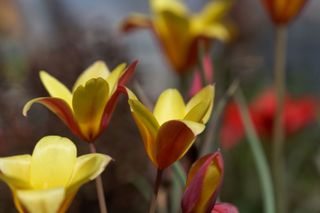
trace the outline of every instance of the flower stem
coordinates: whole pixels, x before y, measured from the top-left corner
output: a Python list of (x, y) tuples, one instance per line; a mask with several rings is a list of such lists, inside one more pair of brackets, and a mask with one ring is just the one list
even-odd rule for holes
[(150, 206), (149, 211), (149, 213), (155, 213), (156, 208), (157, 198), (158, 193), (161, 181), (163, 172), (163, 170), (159, 169), (158, 168), (157, 173), (156, 179), (154, 187), (153, 195)]
[[(108, 213), (107, 208), (105, 200), (105, 196), (104, 191), (102, 179), (100, 174), (95, 180), (96, 182), (96, 186), (98, 198), (99, 201), (100, 213)], [(94, 145), (94, 143), (90, 143), (89, 145), (91, 153), (96, 153), (96, 149)]]
[(254, 127), (252, 123), (244, 97), (240, 89), (235, 95), (235, 99), (239, 107), (242, 119), (247, 136), (248, 140), (255, 162), (259, 177), (263, 195), (264, 209), (264, 213), (275, 213), (274, 193), (273, 189), (273, 185), (270, 171), (265, 154), (262, 148), (261, 143), (257, 135)]
[(226, 105), (229, 100), (234, 94), (238, 88), (239, 84), (239, 80), (237, 79), (231, 83), (223, 97), (220, 99), (216, 106), (214, 112), (213, 110), (212, 116), (208, 125), (208, 131), (205, 136), (203, 143), (200, 150), (200, 156), (213, 152), (215, 147), (220, 147), (220, 145), (219, 144), (215, 144), (215, 140), (214, 136), (217, 134), (219, 126), (218, 124), (220, 119), (223, 114)]
[(287, 32), (287, 28), (283, 26), (277, 26), (276, 29), (275, 45), (274, 62), (274, 83), (276, 95), (276, 112), (274, 121), (273, 126), (273, 140), (272, 161), (273, 175), (275, 187), (276, 197), (276, 208), (278, 213), (286, 213), (285, 173), (285, 169), (283, 153), (284, 140), (283, 119), (284, 104), (285, 94), (285, 68), (286, 54)]

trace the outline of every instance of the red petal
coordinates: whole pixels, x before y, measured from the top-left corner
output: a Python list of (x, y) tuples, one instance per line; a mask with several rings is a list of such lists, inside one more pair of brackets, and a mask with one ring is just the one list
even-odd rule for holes
[(157, 136), (156, 145), (156, 159), (159, 169), (163, 169), (169, 166), (174, 162), (180, 159), (185, 154), (192, 144), (194, 142), (195, 136), (191, 129), (187, 125), (181, 121), (176, 120), (172, 120), (163, 124), (160, 128)]
[[(119, 96), (122, 93), (127, 93), (125, 88), (124, 86), (130, 79), (134, 73), (135, 70), (138, 63), (138, 60), (135, 60), (134, 62), (129, 65), (124, 73), (121, 77), (118, 83), (117, 89), (116, 90), (108, 101), (108, 102), (104, 110), (104, 112), (101, 121), (100, 130), (100, 134), (104, 128), (105, 129), (108, 125), (110, 121), (114, 110), (117, 104)], [(95, 136), (98, 137), (99, 135)]]
[(120, 85), (124, 86), (131, 78), (134, 73), (135, 70), (138, 63), (138, 60), (136, 60), (130, 64), (127, 68), (123, 75), (121, 77), (118, 83), (118, 85)]
[(239, 213), (238, 209), (233, 205), (228, 203), (217, 203), (212, 210), (211, 213)]
[[(45, 106), (59, 117), (64, 123), (72, 132), (74, 134), (84, 139), (84, 138), (79, 129), (79, 127), (73, 115), (73, 113), (71, 109), (67, 103), (63, 100), (58, 98), (50, 97), (44, 97), (42, 98), (38, 98), (34, 99), (27, 103), (25, 107), (30, 107), (31, 107), (32, 104), (36, 102), (41, 104)], [(30, 103), (30, 105), (28, 106), (27, 105)]]

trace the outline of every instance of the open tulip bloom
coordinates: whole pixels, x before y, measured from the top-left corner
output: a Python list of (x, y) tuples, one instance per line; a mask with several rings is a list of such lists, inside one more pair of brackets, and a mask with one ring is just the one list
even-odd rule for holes
[(230, 28), (226, 22), (223, 19), (230, 7), (230, 1), (210, 1), (200, 13), (191, 15), (187, 8), (183, 4), (180, 0), (150, 0), (150, 4), (153, 16), (150, 18), (140, 14), (134, 14), (128, 17), (123, 24), (122, 29), (125, 33), (137, 28), (146, 28), (151, 30), (158, 40), (162, 47), (172, 67), (179, 73), (185, 72), (196, 63), (198, 50), (199, 42), (214, 39), (225, 41), (230, 39)]
[(110, 73), (105, 63), (101, 61), (97, 61), (83, 72), (76, 81), (71, 91), (64, 85), (55, 78), (44, 71), (40, 71), (40, 79), (51, 97), (41, 97), (30, 100), (24, 107), (23, 112), (25, 116), (33, 103), (39, 103), (45, 106), (59, 117), (72, 132), (79, 137), (88, 142), (93, 142), (107, 126), (111, 117), (120, 93), (120, 87), (126, 83), (134, 71), (137, 63), (136, 61), (127, 67), (123, 64), (119, 65)]
[(129, 103), (133, 117), (137, 125), (142, 137), (147, 154), (154, 165), (160, 170), (164, 169), (182, 157), (194, 142), (197, 135), (203, 131), (206, 123), (210, 117), (213, 105), (214, 93), (214, 87), (210, 85), (204, 88), (193, 97), (191, 99), (186, 105), (181, 95), (176, 89), (167, 89), (159, 97), (154, 109), (153, 113), (139, 101), (133, 93), (128, 89)]
[(189, 171), (187, 178), (186, 188), (182, 200), (182, 213), (238, 213), (237, 209), (233, 205), (226, 203), (216, 203), (216, 199), (220, 189), (223, 181), (224, 171), (223, 159), (219, 150), (217, 152), (207, 155), (199, 159), (194, 163)]
[(13, 194), (14, 202), (19, 212), (40, 213), (48, 213), (65, 212), (68, 208), (79, 188), (85, 183), (96, 178), (99, 174), (103, 172), (106, 166), (111, 160), (109, 156), (101, 154), (89, 154), (78, 157), (76, 148), (72, 141), (66, 138), (58, 136), (46, 136), (39, 141), (35, 147), (32, 156), (28, 155), (20, 155), (9, 157), (0, 158), (0, 178), (8, 184)]

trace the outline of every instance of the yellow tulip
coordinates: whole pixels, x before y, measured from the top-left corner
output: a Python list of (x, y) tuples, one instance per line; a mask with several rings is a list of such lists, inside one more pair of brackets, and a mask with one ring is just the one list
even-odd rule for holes
[(40, 79), (51, 97), (42, 97), (33, 99), (26, 103), (23, 110), (23, 114), (26, 115), (33, 103), (39, 103), (45, 106), (59, 117), (74, 134), (88, 142), (93, 142), (107, 126), (109, 122), (119, 96), (121, 92), (121, 87), (126, 83), (133, 72), (137, 63), (136, 61), (126, 68), (125, 63), (118, 66), (110, 73), (105, 63), (101, 61), (97, 61), (83, 72), (76, 81), (71, 92), (65, 85), (64, 85), (55, 78), (44, 71), (40, 71)]
[(101, 154), (89, 154), (78, 157), (76, 148), (72, 141), (67, 138), (56, 136), (46, 136), (39, 141), (35, 147), (32, 155), (20, 155), (9, 157), (0, 158), (0, 178), (7, 183), (12, 191), (15, 205), (19, 212), (40, 213), (61, 213), (67, 210), (79, 188), (85, 183), (96, 178), (99, 174), (103, 172), (106, 166), (111, 160), (109, 156)]
[[(183, 213), (200, 213), (221, 212), (217, 209), (218, 207), (214, 209), (217, 196), (222, 184), (223, 177), (224, 173), (223, 159), (221, 154), (218, 150), (217, 152), (204, 156), (196, 161), (192, 166), (188, 174), (185, 192), (184, 192), (181, 204)], [(224, 205), (225, 210), (237, 210), (232, 206)]]
[(291, 20), (297, 16), (303, 8), (307, 2), (309, 0), (262, 0), (264, 5), (272, 20), (274, 24), (279, 25), (284, 25), (288, 24)]
[(208, 45), (208, 40), (215, 39), (225, 41), (229, 40), (231, 36), (230, 27), (223, 19), (227, 12), (230, 8), (231, 4), (229, 0), (210, 1), (199, 14), (190, 14), (190, 13), (180, 0), (150, 0), (150, 3), (153, 16), (150, 18), (140, 14), (134, 14), (130, 16), (123, 22), (122, 31), (127, 32), (137, 28), (146, 28), (150, 29), (159, 41), (166, 55), (168, 60), (177, 73), (182, 73), (187, 71), (187, 69), (195, 65), (197, 59), (198, 45), (202, 41)]
[(153, 113), (139, 101), (133, 93), (128, 89), (129, 103), (133, 117), (137, 125), (142, 137), (147, 154), (154, 165), (159, 169), (163, 169), (169, 166), (173, 163), (181, 158), (188, 150), (193, 143), (197, 135), (203, 131), (206, 123), (210, 117), (213, 105), (214, 93), (214, 87), (209, 85), (196, 94), (186, 105), (181, 95), (176, 89), (169, 89), (164, 91), (159, 97), (154, 109)]

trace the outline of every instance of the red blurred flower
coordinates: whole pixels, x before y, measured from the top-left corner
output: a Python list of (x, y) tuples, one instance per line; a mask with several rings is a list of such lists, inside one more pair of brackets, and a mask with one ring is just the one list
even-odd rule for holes
[[(296, 99), (287, 94), (285, 98), (284, 105), (283, 123), (285, 132), (288, 135), (295, 133), (316, 119), (316, 113), (317, 103), (312, 97), (304, 97)], [(276, 109), (276, 98), (273, 90), (269, 89), (262, 94), (259, 98), (252, 102), (249, 106), (249, 113), (258, 134), (264, 137), (270, 137), (272, 133), (274, 120)], [(230, 148), (237, 144), (241, 140), (245, 133), (239, 109), (236, 103), (232, 102), (227, 107), (225, 111), (220, 137), (221, 143), (224, 148)]]
[(217, 203), (212, 210), (211, 213), (237, 213), (239, 212), (237, 208), (233, 205), (228, 203)]
[(309, 0), (262, 0), (262, 1), (274, 24), (279, 25), (284, 25), (288, 24), (291, 20), (297, 16), (303, 8), (307, 2)]

